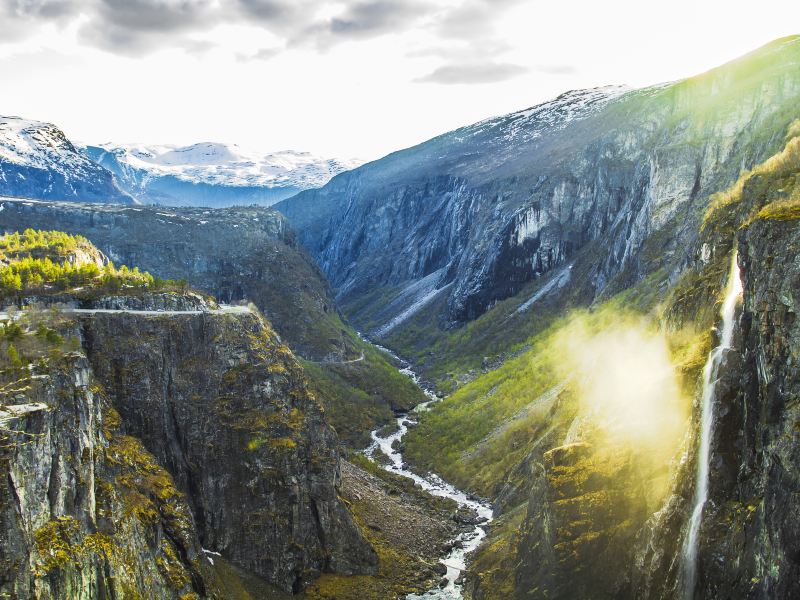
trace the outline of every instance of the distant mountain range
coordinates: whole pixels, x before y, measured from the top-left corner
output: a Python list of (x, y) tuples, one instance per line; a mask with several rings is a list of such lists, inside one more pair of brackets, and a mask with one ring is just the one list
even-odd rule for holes
[(236, 145), (205, 142), (182, 147), (171, 145), (75, 145), (53, 124), (16, 117), (0, 117), (0, 194), (33, 199), (152, 204), (215, 207), (250, 204), (270, 205), (304, 190), (322, 186), (337, 174), (356, 167), (362, 161), (326, 159), (302, 152), (288, 151), (265, 154), (245, 151)]
[(160, 145), (116, 145), (112, 144), (90, 145), (82, 148), (88, 157), (114, 174), (120, 187), (142, 202), (178, 206), (225, 206), (233, 204), (253, 204), (270, 205), (306, 189), (321, 187), (337, 174), (360, 165), (362, 161), (326, 159), (304, 152), (287, 151), (265, 154), (245, 151), (237, 145), (205, 142), (188, 146)]

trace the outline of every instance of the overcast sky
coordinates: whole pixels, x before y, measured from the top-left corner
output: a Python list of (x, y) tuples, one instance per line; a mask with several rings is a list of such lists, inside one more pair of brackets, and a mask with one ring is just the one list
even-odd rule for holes
[(344, 0), (337, 2), (306, 0), (0, 0), (0, 114), (17, 115), (57, 123), (73, 140), (186, 144), (201, 141), (233, 142), (255, 150), (303, 149), (328, 156), (374, 158), (479, 119), (528, 107), (570, 89), (610, 84), (647, 85), (699, 73), (781, 36), (800, 33), (800, 0), (664, 0)]

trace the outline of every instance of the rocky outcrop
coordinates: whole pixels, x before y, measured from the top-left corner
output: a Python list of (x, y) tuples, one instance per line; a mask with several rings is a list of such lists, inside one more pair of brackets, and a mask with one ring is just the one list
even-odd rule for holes
[(179, 488), (186, 491), (204, 547), (221, 554), (235, 564), (295, 592), (324, 571), (354, 574), (375, 565), (375, 556), (363, 540), (337, 495), (338, 455), (336, 434), (325, 424), (321, 407), (306, 389), (303, 373), (288, 350), (256, 314), (171, 315), (160, 317), (98, 313), (81, 318), (88, 354), (97, 378), (106, 389), (129, 432), (138, 437), (174, 477)]
[(346, 313), (358, 325), (371, 325), (376, 331), (430, 298), (431, 286), (424, 286), (376, 324), (371, 317), (425, 278), (437, 274), (435, 287), (447, 300), (438, 304), (434, 316), (444, 328), (474, 319), (502, 299), (518, 293), (524, 285), (576, 256), (580, 250), (594, 245), (591, 259), (581, 274), (590, 301), (605, 292), (622, 289), (660, 268), (675, 274), (685, 266), (708, 195), (727, 186), (743, 167), (751, 167), (777, 150), (800, 97), (800, 38), (787, 38), (702, 76), (667, 85), (627, 92), (616, 88), (571, 92), (541, 106), (460, 129), (339, 176), (319, 190), (306, 191), (277, 205), (299, 231), (302, 240), (330, 279)]
[[(632, 453), (627, 467), (622, 455), (609, 462), (586, 459), (594, 456), (587, 444), (560, 446), (531, 461), (527, 483), (531, 491), (519, 538), (508, 532), (493, 542), (509, 546), (506, 556), (481, 548), (473, 573), (474, 598), (502, 598), (486, 582), (506, 582), (508, 571), (514, 572), (514, 597), (632, 597), (664, 600), (682, 597), (709, 598), (760, 598), (793, 597), (798, 594), (797, 498), (797, 411), (793, 399), (798, 392), (796, 298), (800, 277), (796, 258), (800, 235), (800, 127), (790, 126), (785, 148), (744, 174), (730, 188), (712, 196), (698, 227), (695, 242), (687, 248), (688, 264), (672, 282), (654, 294), (661, 329), (669, 334), (682, 359), (676, 360), (686, 393), (695, 398), (693, 414), (683, 439), (674, 440), (672, 463), (642, 476), (632, 476), (647, 453)], [(743, 279), (743, 303), (736, 313), (732, 347), (722, 351), (718, 382), (713, 386), (708, 492), (698, 533), (696, 586), (690, 590), (685, 547), (694, 506), (701, 433), (702, 368), (711, 350), (720, 343), (720, 303), (730, 275), (731, 256), (737, 251)], [(643, 286), (636, 286), (620, 297), (624, 306), (636, 299)]]
[(361, 574), (375, 572), (378, 559), (338, 497), (339, 461), (335, 432), (325, 423), (321, 408), (306, 387), (301, 367), (260, 315), (254, 312), (205, 311), (190, 314), (112, 313), (64, 313), (58, 318), (73, 322), (61, 334), (81, 341), (69, 354), (39, 364), (31, 377), (22, 371), (17, 382), (8, 380), (10, 370), (4, 370), (0, 415), (3, 484), (0, 494), (0, 591), (13, 597), (62, 598), (152, 597), (157, 598), (227, 598), (227, 590), (248, 588), (236, 573), (247, 573), (290, 593), (297, 592), (322, 573)]
[[(779, 221), (759, 219), (740, 231), (738, 247), (744, 287), (744, 299), (735, 346), (725, 357), (715, 395), (716, 414), (710, 459), (712, 467), (709, 485), (709, 498), (704, 511), (698, 547), (698, 580), (693, 597), (772, 598), (796, 596), (800, 572), (799, 530), (800, 504), (794, 492), (800, 484), (800, 473), (795, 466), (800, 458), (797, 432), (800, 410), (794, 401), (800, 388), (796, 365), (800, 332), (794, 316), (798, 309), (795, 298), (800, 280), (795, 256), (800, 239), (797, 220)], [(668, 598), (682, 584), (680, 564), (668, 555), (652, 562), (652, 550), (661, 547), (674, 548), (680, 553), (690, 507), (687, 501), (694, 471), (687, 469), (676, 483), (676, 494), (663, 510), (654, 535), (647, 540), (651, 552), (643, 551), (642, 590), (651, 598)]]
[(12, 384), (18, 391), (2, 398), (0, 465), (4, 476), (0, 493), (0, 593), (12, 598), (96, 598), (142, 596), (163, 599), (212, 595), (213, 576), (202, 556), (190, 509), (169, 475), (137, 439), (120, 433), (118, 415), (93, 386), (91, 369), (85, 355), (76, 354), (65, 357), (48, 373)]
[[(85, 236), (117, 264), (135, 265), (162, 279), (182, 280), (226, 303), (249, 300), (258, 306), (293, 352), (307, 360), (312, 384), (329, 410), (328, 415), (348, 445), (361, 448), (369, 443), (368, 431), (392, 419), (393, 410), (407, 410), (425, 399), (423, 394), (389, 362), (388, 357), (360, 339), (350, 327), (343, 323), (326, 278), (298, 242), (284, 218), (271, 209), (252, 207), (213, 210), (107, 206), (0, 200), (0, 231), (21, 231), (27, 228), (63, 230)], [(186, 295), (161, 295), (157, 309), (178, 310)], [(94, 295), (80, 306), (114, 308), (114, 299), (103, 302)]]
[(377, 551), (380, 559), (378, 572), (372, 577), (344, 577), (337, 575), (324, 575), (306, 590), (306, 596), (310, 599), (362, 600), (366, 599), (403, 598), (410, 594), (423, 594), (439, 585), (446, 568), (439, 561), (445, 551), (444, 546), (460, 533), (474, 529), (456, 522), (453, 517), (459, 514), (455, 503), (448, 499), (431, 496), (409, 479), (385, 471), (362, 456), (356, 456), (357, 465), (343, 460), (341, 494), (360, 525), (365, 536)]

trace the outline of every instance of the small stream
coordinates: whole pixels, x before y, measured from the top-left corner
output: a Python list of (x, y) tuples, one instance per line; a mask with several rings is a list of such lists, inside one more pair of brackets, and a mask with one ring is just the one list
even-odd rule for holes
[[(460, 534), (451, 541), (456, 544), (451, 551), (439, 561), (447, 567), (445, 578), (447, 583), (445, 587), (432, 589), (421, 595), (413, 594), (407, 596), (407, 600), (459, 600), (463, 599), (461, 586), (455, 582), (466, 567), (467, 555), (478, 547), (487, 534), (485, 525), (493, 519), (493, 511), (489, 503), (479, 501), (448, 483), (432, 472), (422, 477), (408, 469), (401, 452), (393, 448), (393, 444), (400, 441), (408, 431), (408, 426), (416, 423), (415, 416), (428, 410), (430, 405), (438, 401), (438, 397), (420, 381), (418, 375), (407, 366), (399, 371), (408, 376), (416, 383), (429, 399), (416, 407), (409, 413), (397, 417), (397, 431), (385, 436), (379, 435), (379, 429), (372, 432), (373, 443), (365, 450), (365, 455), (374, 460), (377, 452), (384, 454), (389, 460), (388, 464), (377, 461), (382, 467), (388, 471), (411, 479), (432, 495), (449, 498), (455, 501), (459, 507), (467, 507), (476, 513), (481, 521), (473, 530)], [(390, 355), (403, 364), (408, 364), (386, 348), (375, 346)]]

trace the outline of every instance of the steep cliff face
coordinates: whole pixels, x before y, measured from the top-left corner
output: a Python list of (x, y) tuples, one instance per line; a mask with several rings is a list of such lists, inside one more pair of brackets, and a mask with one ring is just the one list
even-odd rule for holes
[(0, 592), (12, 598), (94, 598), (147, 596), (160, 599), (213, 595), (213, 575), (202, 555), (190, 508), (169, 475), (137, 439), (120, 433), (118, 414), (93, 388), (91, 370), (86, 357), (77, 352), (61, 359), (49, 372), (39, 374), (33, 379), (22, 378), (4, 385), (0, 421), (2, 428), (2, 458), (3, 484), (0, 496), (1, 549)]
[[(432, 410), (406, 438), (406, 456), (416, 464), (435, 469), (465, 487), (495, 498), (499, 517), (486, 543), (478, 549), (468, 577), (472, 598), (623, 597), (670, 599), (687, 595), (686, 541), (695, 504), (702, 423), (703, 367), (721, 335), (720, 307), (731, 272), (731, 257), (737, 249), (744, 287), (742, 306), (735, 311), (732, 348), (723, 351), (712, 401), (708, 491), (698, 535), (696, 587), (687, 594), (696, 598), (793, 597), (797, 594), (796, 497), (797, 417), (794, 399), (798, 386), (796, 318), (798, 227), (800, 216), (800, 126), (795, 122), (781, 138), (783, 149), (743, 174), (734, 184), (705, 200), (706, 212), (698, 216), (693, 242), (684, 250), (688, 261), (673, 275), (662, 270), (585, 311), (589, 331), (606, 332), (635, 312), (654, 325), (669, 347), (669, 369), (680, 383), (683, 410), (659, 460), (648, 465), (647, 436), (611, 454), (591, 438), (599, 419), (570, 410), (569, 397), (580, 400), (582, 391), (570, 385), (584, 377), (579, 373), (561, 373), (558, 368), (577, 348), (566, 351), (555, 340), (573, 316), (555, 320), (539, 334), (530, 335), (517, 354), (498, 367), (492, 365)], [(492, 317), (495, 323), (524, 303), (517, 297), (495, 307), (467, 330)], [(640, 374), (655, 368), (650, 363), (632, 369), (629, 364), (622, 381), (638, 383)], [(623, 422), (631, 409), (654, 394), (641, 389), (634, 403), (616, 415)], [(590, 256), (575, 261), (572, 278), (579, 279)], [(543, 302), (543, 286), (524, 302)], [(615, 404), (615, 393), (605, 393), (604, 402)], [(548, 307), (563, 317), (564, 307)], [(602, 354), (594, 352), (591, 361), (602, 361)]]
[(586, 442), (577, 442), (557, 447), (545, 453), (542, 462), (533, 469), (532, 490), (520, 545), (526, 549), (515, 574), (515, 598), (567, 598), (571, 597), (614, 598), (631, 596), (626, 578), (619, 573), (619, 565), (630, 560), (632, 544), (637, 531), (646, 517), (646, 506), (640, 500), (645, 494), (634, 456), (629, 452), (599, 453)]
[(167, 279), (188, 279), (192, 286), (228, 303), (244, 299), (252, 300), (262, 309), (283, 337), (302, 355), (317, 359), (328, 355), (339, 356), (346, 352), (344, 334), (331, 322), (336, 313), (334, 302), (325, 280), (297, 243), (285, 220), (269, 209), (237, 208), (215, 211), (196, 209), (162, 209), (154, 207), (117, 207), (3, 200), (0, 227), (6, 231), (21, 231), (27, 228), (52, 229), (83, 235), (116, 263), (134, 265)]
[[(800, 140), (793, 138), (783, 151), (741, 178), (739, 183), (719, 198), (707, 218), (695, 270), (702, 276), (717, 272), (720, 259), (736, 249), (742, 272), (743, 302), (738, 314), (733, 348), (726, 353), (713, 401), (715, 409), (710, 450), (709, 498), (705, 506), (699, 536), (695, 597), (739, 597), (760, 598), (791, 597), (797, 594), (800, 548), (797, 544), (798, 502), (793, 490), (798, 488), (797, 396), (799, 381), (797, 370), (798, 329), (796, 324), (798, 277), (797, 253), (800, 240), (798, 200), (800, 165)], [(672, 496), (644, 534), (635, 571), (642, 597), (670, 598), (681, 588), (683, 575), (680, 560), (681, 545), (684, 541), (697, 456), (690, 452), (690, 461), (677, 475)], [(697, 298), (708, 297), (701, 287), (684, 302), (673, 305), (675, 318), (693, 312)]]
[(355, 574), (376, 561), (337, 496), (338, 470), (337, 438), (325, 421), (320, 406), (305, 388), (303, 372), (288, 350), (255, 314), (147, 317), (98, 313), (81, 319), (89, 356), (96, 376), (108, 392), (130, 433), (135, 434), (173, 475), (179, 488), (187, 492), (202, 544), (240, 566), (278, 584), (283, 589), (297, 591), (323, 571)]
[[(800, 283), (796, 258), (800, 236), (800, 138), (795, 124), (784, 149), (744, 175), (731, 188), (712, 197), (692, 253), (694, 259), (669, 292), (661, 313), (665, 331), (697, 330), (698, 355), (706, 355), (719, 341), (718, 330), (706, 340), (701, 333), (719, 325), (718, 306), (729, 275), (730, 256), (736, 250), (742, 275), (743, 303), (736, 312), (732, 348), (723, 351), (718, 380), (713, 388), (709, 450), (708, 498), (703, 506), (695, 562), (687, 552), (690, 521), (695, 506), (701, 430), (701, 385), (696, 384), (694, 412), (684, 442), (678, 445), (669, 478), (669, 491), (657, 505), (639, 506), (638, 513), (619, 499), (590, 504), (576, 514), (587, 519), (576, 529), (570, 507), (589, 498), (584, 480), (607, 496), (622, 488), (634, 500), (643, 494), (619, 472), (604, 482), (605, 466), (592, 463), (589, 477), (580, 477), (580, 461), (554, 462), (549, 456), (570, 446), (550, 451), (532, 469), (526, 521), (514, 550), (518, 562), (513, 566), (516, 596), (537, 598), (546, 591), (558, 598), (584, 594), (588, 584), (598, 598), (621, 593), (642, 598), (708, 597), (757, 598), (792, 597), (798, 592), (797, 500), (792, 492), (798, 487), (797, 456), (797, 359), (796, 294)], [(611, 548), (619, 560), (606, 565), (599, 581), (587, 565), (601, 564)], [(477, 574), (476, 597), (494, 597), (491, 590), (478, 584), (491, 575)], [(687, 374), (699, 380), (697, 360), (689, 360)], [(696, 584), (691, 588), (688, 561), (696, 565)], [(626, 517), (615, 525), (612, 508)], [(577, 560), (585, 551), (592, 553), (592, 560)], [(580, 487), (563, 491), (563, 481)], [(582, 526), (598, 535), (584, 536)]]
[[(756, 164), (779, 149), (784, 130), (795, 114), (800, 88), (800, 39), (790, 37), (701, 76), (636, 92), (610, 88), (568, 93), (549, 103), (458, 130), (336, 177), (322, 189), (308, 191), (276, 205), (300, 232), (301, 239), (329, 277), (348, 317), (382, 335), (403, 328), (411, 316), (428, 305), (441, 326), (447, 327), (474, 319), (500, 300), (518, 293), (527, 283), (572, 260), (580, 250), (595, 244), (605, 251), (582, 276), (592, 298), (605, 291), (620, 289), (661, 268), (673, 272), (686, 262), (685, 248), (692, 245), (706, 197), (734, 180), (742, 168)], [(658, 241), (655, 260), (642, 260), (644, 246)]]
[[(153, 313), (158, 304), (144, 305), (146, 295), (129, 302), (119, 295), (108, 310), (109, 297), (82, 312), (23, 311), (14, 317), (23, 328), (5, 327), (3, 336), (20, 347), (19, 357), (1, 365), (0, 430), (3, 485), (0, 497), (0, 591), (19, 598), (230, 598), (233, 589), (243, 598), (297, 592), (324, 572), (348, 575), (375, 573), (378, 559), (338, 496), (339, 460), (336, 435), (324, 419), (321, 407), (306, 388), (303, 373), (295, 358), (259, 314), (244, 310), (229, 311), (203, 306), (190, 314)], [(61, 335), (41, 336), (52, 325)], [(55, 345), (39, 347), (53, 337)]]

